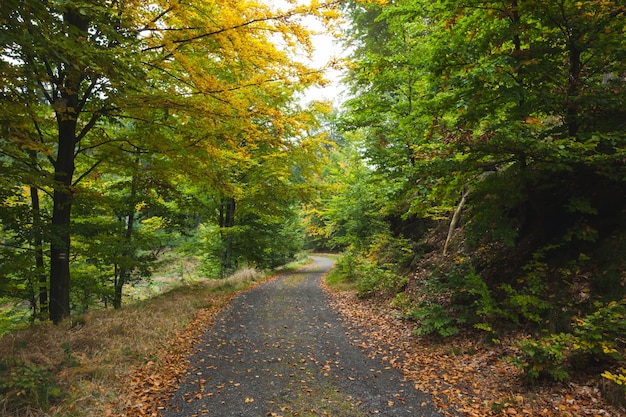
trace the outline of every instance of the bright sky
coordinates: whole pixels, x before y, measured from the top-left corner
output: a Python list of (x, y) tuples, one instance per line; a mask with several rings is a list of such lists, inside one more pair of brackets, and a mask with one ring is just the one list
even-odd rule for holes
[[(316, 68), (321, 68), (326, 66), (332, 60), (339, 57), (345, 56), (342, 46), (331, 35), (324, 33), (323, 25), (314, 18), (305, 18), (303, 22), (310, 25), (311, 29), (322, 33), (313, 36), (313, 43), (315, 50), (312, 59), (312, 66)], [(327, 85), (323, 87), (310, 88), (306, 90), (303, 99), (303, 103), (305, 104), (313, 100), (332, 100), (337, 107), (343, 101), (342, 97), (343, 87), (339, 84), (342, 77), (342, 72), (335, 69), (329, 68), (325, 74), (325, 78), (329, 81)], [(266, 0), (269, 4), (277, 9), (286, 10), (293, 6), (283, 0)], [(307, 3), (311, 0), (299, 0), (300, 3)]]
[[(305, 94), (304, 101), (308, 102), (312, 100), (331, 100), (338, 106), (342, 101), (342, 94), (343, 88), (340, 84), (340, 80), (342, 76), (342, 72), (331, 68), (326, 71), (326, 77), (329, 81), (328, 85), (321, 88), (317, 87), (308, 89)], [(343, 56), (342, 47), (330, 35), (322, 34), (315, 36), (314, 42), (315, 50), (313, 61), (315, 67), (323, 67), (332, 59)]]

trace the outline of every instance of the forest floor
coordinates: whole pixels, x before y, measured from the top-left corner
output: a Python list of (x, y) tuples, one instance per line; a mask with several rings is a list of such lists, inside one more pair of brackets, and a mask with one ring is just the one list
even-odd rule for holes
[[(263, 293), (245, 293), (238, 307), (228, 307), (228, 313), (211, 317), (219, 323), (210, 334), (193, 342), (203, 350), (191, 357), (194, 371), (187, 376), (181, 390), (168, 405), (166, 399), (173, 390), (161, 381), (171, 381), (167, 368), (153, 364), (137, 370), (126, 394), (127, 416), (150, 416), (255, 415), (250, 410), (269, 416), (358, 415), (379, 414), (401, 415), (395, 407), (407, 405), (407, 396), (425, 392), (428, 397), (419, 404), (420, 408), (434, 402), (441, 416), (585, 416), (618, 417), (626, 414), (606, 403), (601, 394), (602, 379), (593, 377), (556, 384), (529, 386), (523, 384), (518, 370), (504, 358), (517, 354), (516, 342), (523, 335), (517, 335), (496, 345), (485, 343), (483, 334), (472, 332), (445, 339), (415, 336), (415, 325), (397, 317), (399, 312), (382, 299), (360, 299), (354, 291), (331, 289), (324, 285), (332, 309), (339, 314), (350, 344), (374, 360), (363, 368), (363, 374), (343, 375), (341, 361), (332, 355), (338, 348), (318, 344), (338, 327), (322, 305), (310, 299), (311, 286), (301, 287), (304, 278), (295, 276), (286, 281), (276, 281), (271, 285), (279, 287), (269, 303), (262, 304)], [(351, 383), (379, 372), (387, 372), (394, 367), (403, 374), (406, 386), (398, 389), (385, 405), (381, 397), (369, 411), (355, 392), (347, 393), (345, 386), (333, 385), (337, 379)], [(225, 365), (229, 370), (221, 379), (211, 380), (211, 374), (220, 375), (215, 368)], [(181, 379), (184, 367), (178, 359), (170, 362)], [(260, 316), (270, 319), (252, 329)], [(298, 291), (295, 299), (287, 298), (286, 291)], [(317, 315), (321, 312), (325, 323), (334, 323), (324, 327)], [(317, 320), (317, 324), (306, 324), (308, 320)], [(352, 349), (349, 356), (360, 357)], [(377, 368), (382, 361), (383, 369)]]
[(522, 381), (520, 371), (506, 359), (518, 355), (517, 343), (526, 336), (520, 333), (512, 335), (496, 344), (487, 342), (484, 334), (477, 331), (465, 331), (453, 337), (439, 338), (432, 335), (416, 336), (417, 324), (398, 318), (401, 312), (390, 305), (388, 299), (359, 299), (354, 291), (332, 291), (333, 295), (333, 308), (341, 314), (352, 328), (359, 329), (361, 336), (357, 345), (371, 355), (381, 356), (395, 367), (402, 370), (406, 379), (413, 382), (415, 388), (431, 394), (438, 407), (448, 416), (462, 415), (471, 417), (504, 416), (620, 417), (626, 415), (626, 410), (613, 407), (604, 400), (602, 391), (608, 384), (598, 375), (587, 375), (564, 383), (548, 383), (529, 386)]
[[(430, 408), (433, 401), (442, 416), (586, 416), (617, 417), (626, 415), (626, 411), (610, 407), (601, 395), (602, 378), (590, 377), (559, 384), (527, 386), (522, 383), (518, 370), (503, 358), (516, 355), (518, 335), (496, 345), (485, 342), (483, 334), (471, 332), (444, 339), (414, 335), (415, 324), (398, 318), (398, 311), (384, 298), (361, 299), (350, 289), (334, 286), (326, 289), (324, 299), (331, 307), (315, 304), (319, 310), (305, 312), (312, 320), (321, 311), (331, 327), (317, 323), (318, 333), (304, 327), (305, 320), (292, 326), (264, 327), (264, 337), (277, 336), (278, 340), (256, 349), (271, 357), (255, 359), (274, 370), (266, 382), (275, 388), (274, 408), (268, 410), (268, 416), (311, 416), (316, 415), (359, 416), (364, 409), (345, 386), (364, 376), (388, 375), (391, 370), (404, 375), (392, 383), (406, 385), (391, 394), (393, 398), (380, 396), (376, 407), (366, 411), (391, 411), (405, 406), (410, 395), (423, 392), (429, 397), (419, 403), (420, 410), (436, 413)], [(117, 310), (101, 310), (78, 316), (60, 326), (37, 326), (15, 332), (0, 339), (0, 358), (12, 358), (18, 378), (13, 380), (16, 398), (3, 397), (0, 403), (0, 416), (76, 417), (88, 415), (138, 417), (174, 416), (167, 403), (188, 374), (193, 351), (204, 345), (205, 362), (212, 351), (206, 349), (208, 329), (220, 332), (224, 324), (221, 320), (240, 298), (248, 303), (252, 320), (262, 311), (268, 319), (287, 320), (300, 318), (309, 301), (306, 297), (320, 286), (310, 285), (300, 288), (306, 280), (302, 274), (283, 280), (288, 272), (274, 277), (259, 279), (249, 276), (189, 284)], [(371, 360), (367, 373), (343, 378), (334, 356), (336, 348), (316, 346), (332, 331), (349, 335), (350, 355)], [(281, 288), (281, 298), (287, 300), (285, 291), (296, 291), (297, 297), (293, 304), (278, 303), (275, 299), (261, 310), (257, 301), (249, 302), (257, 288), (263, 288), (265, 281)], [(200, 394), (200, 384), (207, 390), (209, 378), (197, 376), (194, 395), (178, 399), (186, 404)], [(250, 392), (242, 394), (240, 405), (260, 405), (262, 397)], [(245, 345), (251, 327), (235, 327), (236, 342)], [(233, 378), (214, 386), (219, 390), (241, 387), (243, 383)], [(333, 356), (320, 359), (316, 352), (324, 348)], [(290, 381), (286, 386), (278, 387), (280, 373)], [(297, 348), (291, 340), (294, 336), (304, 340), (304, 345)], [(341, 327), (332, 319), (331, 308), (340, 316)], [(340, 378), (345, 385), (320, 384), (324, 380), (333, 382)], [(215, 336), (228, 344), (231, 334)], [(233, 364), (241, 359), (240, 351), (234, 350)], [(245, 377), (253, 373), (250, 365), (245, 370)], [(206, 391), (206, 399), (218, 392)], [(283, 305), (282, 311), (270, 309)], [(224, 348), (217, 342), (215, 349)]]

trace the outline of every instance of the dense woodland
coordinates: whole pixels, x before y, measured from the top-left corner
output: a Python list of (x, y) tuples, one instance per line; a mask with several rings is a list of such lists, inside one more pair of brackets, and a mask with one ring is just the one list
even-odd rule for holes
[[(249, 1), (74, 1), (6, 0), (0, 11), (0, 301), (0, 330), (49, 321), (58, 324), (76, 313), (124, 305), (126, 288), (149, 280), (167, 254), (197, 259), (202, 277), (221, 279), (245, 265), (267, 270), (286, 263), (306, 249), (340, 252), (337, 271), (365, 297), (380, 297), (394, 304), (406, 320), (418, 322), (418, 334), (445, 337), (468, 331), (483, 332), (485, 343), (497, 344), (505, 334), (525, 333), (516, 362), (528, 383), (548, 380), (563, 381), (581, 372), (594, 372), (626, 394), (626, 78), (625, 4), (621, 1), (527, 0), (478, 1), (436, 0), (286, 2), (280, 7)], [(334, 108), (328, 102), (301, 103), (307, 87), (324, 84), (324, 68), (315, 68), (305, 57), (313, 51), (312, 32), (304, 19), (308, 15), (339, 38), (351, 55), (344, 63), (347, 100)]]
[(100, 303), (120, 308), (124, 286), (147, 276), (163, 251), (184, 246), (201, 255), (207, 275), (226, 276), (245, 262), (263, 268), (283, 264), (302, 248), (298, 206), (311, 194), (305, 180), (316, 170), (323, 149), (316, 116), (326, 111), (323, 105), (299, 106), (296, 98), (308, 86), (322, 82), (322, 72), (303, 63), (311, 50), (310, 31), (301, 24), (303, 16), (313, 15), (324, 24), (336, 15), (333, 5), (291, 6), (282, 10), (251, 2), (197, 2), (188, 5), (175, 2), (42, 1), (11, 1), (2, 7), (2, 116), (2, 203), (1, 295), (29, 303), (33, 319), (51, 319), (55, 324), (75, 311)]
[(353, 26), (348, 36), (352, 51), (347, 79), (351, 95), (337, 121), (344, 143), (334, 166), (323, 175), (323, 183), (334, 191), (322, 201), (320, 212), (310, 211), (309, 228), (320, 244), (345, 251), (338, 268), (355, 283), (361, 296), (386, 295), (403, 311), (403, 316), (419, 323), (418, 333), (445, 337), (473, 327), (485, 333), (485, 340), (497, 345), (503, 335), (518, 331), (528, 335), (520, 344), (522, 354), (514, 359), (529, 383), (547, 380), (563, 381), (580, 372), (598, 372), (625, 388), (624, 362), (626, 349), (626, 79), (624, 31), (626, 5), (612, 1), (406, 1), (347, 5), (346, 11)]
[(309, 229), (321, 244), (345, 251), (338, 268), (355, 282), (361, 296), (387, 294), (407, 318), (419, 322), (418, 333), (445, 337), (473, 327), (485, 333), (485, 340), (498, 345), (501, 336), (517, 331), (529, 335), (520, 343), (522, 354), (514, 359), (528, 382), (566, 380), (580, 372), (597, 372), (625, 388), (626, 316), (626, 79), (624, 31), (626, 5), (615, 1), (404, 1), (347, 5), (346, 12), (352, 24), (348, 37), (352, 50), (347, 79), (351, 95), (337, 121), (344, 143), (334, 166), (323, 175), (323, 183), (334, 191), (321, 202), (322, 212), (310, 211)]

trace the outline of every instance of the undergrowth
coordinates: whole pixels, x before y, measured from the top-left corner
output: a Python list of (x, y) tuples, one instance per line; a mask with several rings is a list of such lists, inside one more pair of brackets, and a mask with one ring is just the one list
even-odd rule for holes
[[(508, 359), (520, 369), (520, 384), (534, 385), (540, 382), (563, 382), (586, 377), (603, 380), (611, 397), (623, 398), (626, 394), (626, 280), (623, 254), (626, 249), (626, 235), (621, 228), (604, 234), (590, 233), (592, 229), (571, 227), (561, 235), (547, 241), (531, 234), (511, 248), (501, 242), (485, 240), (471, 244), (464, 240), (461, 232), (446, 256), (439, 251), (443, 247), (442, 232), (436, 228), (422, 238), (427, 244), (415, 242), (415, 251), (410, 271), (402, 270), (410, 244), (404, 239), (386, 236), (360, 252), (348, 250), (337, 264), (339, 279), (354, 286), (361, 297), (377, 294), (389, 300), (399, 312), (396, 316), (416, 322), (415, 334), (419, 336), (435, 336), (439, 340), (465, 332), (481, 331), (487, 344), (500, 344), (512, 334), (526, 334), (519, 345), (511, 348), (516, 354)], [(620, 404), (621, 400), (610, 401)]]

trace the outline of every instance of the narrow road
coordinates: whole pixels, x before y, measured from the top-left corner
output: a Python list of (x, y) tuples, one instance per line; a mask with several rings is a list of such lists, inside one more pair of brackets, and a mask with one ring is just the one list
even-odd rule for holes
[(350, 344), (350, 333), (327, 304), (327, 296), (319, 285), (321, 277), (332, 268), (332, 261), (323, 257), (313, 257), (315, 263), (299, 271), (285, 275), (242, 294), (217, 317), (216, 324), (208, 330), (198, 350), (191, 359), (191, 371), (163, 413), (163, 417), (228, 416), (264, 417), (269, 416), (409, 416), (424, 417), (441, 416), (427, 396), (415, 390), (410, 382), (404, 382), (401, 373), (385, 364), (367, 357), (356, 347)]

